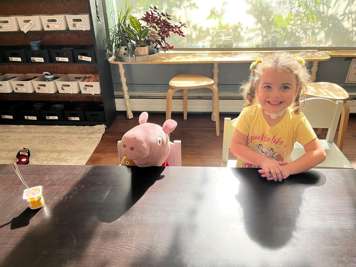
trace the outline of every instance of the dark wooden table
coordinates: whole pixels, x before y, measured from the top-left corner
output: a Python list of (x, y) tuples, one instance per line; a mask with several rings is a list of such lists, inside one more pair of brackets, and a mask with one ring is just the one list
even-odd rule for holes
[(113, 166), (22, 166), (21, 170), (30, 186), (41, 184), (44, 188), (46, 207), (36, 211), (28, 209), (21, 197), (24, 188), (9, 166), (0, 164), (0, 266), (18, 267), (47, 266), (194, 266), (356, 266), (356, 171), (352, 169), (315, 169), (310, 172), (291, 177), (283, 183), (268, 182), (258, 177), (256, 170), (208, 167), (168, 167), (162, 173), (160, 168), (133, 169)]

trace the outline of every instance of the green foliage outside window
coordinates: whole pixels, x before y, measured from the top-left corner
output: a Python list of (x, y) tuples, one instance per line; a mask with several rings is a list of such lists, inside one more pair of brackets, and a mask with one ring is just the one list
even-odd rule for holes
[[(133, 14), (139, 17), (151, 6), (156, 6), (161, 10), (167, 12), (186, 24), (185, 32), (185, 38), (171, 38), (170, 42), (177, 48), (248, 48), (271, 47), (355, 47), (356, 39), (356, 1), (352, 0), (282, 0), (226, 0), (222, 1), (194, 0), (135, 0), (130, 2)], [(208, 7), (210, 9), (200, 21), (194, 21), (195, 15), (200, 13)], [(230, 15), (236, 13), (235, 19), (231, 21), (226, 20), (228, 11)]]

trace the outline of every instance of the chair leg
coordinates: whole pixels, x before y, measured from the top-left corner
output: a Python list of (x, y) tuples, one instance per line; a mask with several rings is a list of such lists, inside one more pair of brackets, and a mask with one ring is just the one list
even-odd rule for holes
[(343, 109), (342, 109), (340, 122), (338, 134), (336, 143), (337, 145), (340, 149), (341, 151), (343, 148), (343, 144), (345, 132), (347, 131), (349, 118), (349, 106), (346, 100), (345, 100), (343, 104)]
[(212, 112), (211, 113), (211, 120), (215, 122), (216, 120), (216, 114), (215, 116), (216, 110), (215, 112), (214, 98), (215, 92), (214, 94), (215, 89), (213, 87), (213, 86), (208, 89), (210, 89), (212, 94), (211, 107)]
[(212, 107), (213, 112), (212, 112), (213, 114), (216, 126), (216, 135), (219, 136), (220, 130), (220, 120), (219, 103), (219, 92), (217, 86), (213, 85), (211, 88), (213, 94), (212, 101), (213, 109)]
[(187, 120), (188, 103), (188, 91), (187, 89), (183, 89), (183, 112), (184, 120)]
[(167, 92), (166, 101), (166, 120), (169, 119), (171, 119), (172, 108), (173, 104), (173, 96), (175, 92), (175, 89), (171, 87), (169, 87)]

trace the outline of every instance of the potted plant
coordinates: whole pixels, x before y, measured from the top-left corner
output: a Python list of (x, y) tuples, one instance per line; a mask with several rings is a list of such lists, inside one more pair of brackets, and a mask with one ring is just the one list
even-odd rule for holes
[(160, 49), (167, 50), (175, 47), (167, 42), (168, 38), (174, 35), (185, 37), (182, 29), (186, 25), (180, 22), (174, 22), (173, 18), (167, 13), (159, 11), (157, 7), (150, 7), (150, 9), (144, 13), (143, 17), (139, 19), (134, 16), (130, 15), (130, 8), (127, 8), (118, 14), (118, 22), (111, 32), (108, 44), (109, 56), (114, 56), (120, 60), (124, 60), (132, 55), (133, 50), (136, 56), (148, 55), (150, 46), (156, 51)]
[(183, 27), (185, 27), (185, 24), (180, 22), (175, 22), (172, 16), (167, 13), (160, 11), (155, 5), (143, 14), (145, 15), (140, 19), (146, 23), (149, 30), (149, 38), (150, 42), (156, 49), (160, 49), (165, 50), (172, 49), (175, 47), (168, 43), (167, 39), (173, 35), (177, 35), (183, 37), (185, 36), (183, 31)]
[(149, 40), (148, 38), (149, 34), (149, 28), (146, 26), (141, 24), (141, 22), (135, 17), (130, 15), (129, 19), (130, 23), (130, 27), (128, 30), (128, 34), (131, 40), (132, 39), (135, 43), (135, 55), (138, 56), (148, 55), (149, 49), (148, 50)]
[(131, 32), (130, 27), (129, 20), (130, 8), (126, 8), (126, 9), (118, 13), (118, 19), (117, 23), (113, 29), (111, 30), (108, 42), (108, 56), (113, 56), (117, 59), (122, 60), (132, 55), (132, 47), (133, 47), (131, 38), (130, 33)]

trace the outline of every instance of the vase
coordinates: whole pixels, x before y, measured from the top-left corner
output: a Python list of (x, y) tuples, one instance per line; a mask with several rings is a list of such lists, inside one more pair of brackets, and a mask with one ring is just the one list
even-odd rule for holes
[(121, 46), (118, 50), (117, 48), (115, 55), (117, 60), (118, 59), (120, 61), (130, 61), (132, 58), (133, 54), (133, 50), (132, 46), (128, 45), (129, 46)]
[(129, 56), (129, 50), (127, 46), (123, 46), (121, 47), (117, 50), (117, 52), (118, 56), (122, 56), (126, 57)]
[(135, 50), (135, 55), (138, 56), (145, 56), (149, 54), (149, 48), (148, 46), (144, 46), (142, 47), (136, 47)]
[(149, 55), (151, 55), (155, 54), (159, 52), (159, 49), (151, 45), (150, 47), (149, 45)]

